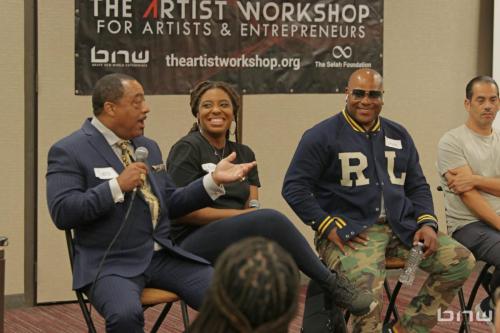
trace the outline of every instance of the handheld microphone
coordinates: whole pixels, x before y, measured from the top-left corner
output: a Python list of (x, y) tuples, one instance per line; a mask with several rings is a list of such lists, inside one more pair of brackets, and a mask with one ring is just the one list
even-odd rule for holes
[(148, 149), (142, 146), (136, 149), (135, 152), (136, 161), (145, 163), (148, 157), (149, 153)]
[(259, 201), (255, 199), (253, 199), (249, 201), (249, 208), (252, 208), (259, 209), (261, 206)]
[[(130, 201), (125, 214), (123, 221), (114, 237), (111, 241), (106, 250), (100, 262), (99, 263), (96, 275), (92, 283), (89, 294), (89, 299), (93, 301), (95, 287), (101, 272), (104, 263), (111, 249), (117, 240), (125, 226), (131, 211), (132, 206), (135, 200), (137, 190), (138, 186), (133, 190)], [(149, 154), (148, 149), (142, 146), (135, 149), (135, 161), (145, 163)]]
[[(135, 161), (145, 163), (149, 154), (149, 153), (148, 149), (142, 146), (140, 147), (138, 147), (135, 151)], [(133, 193), (132, 202), (135, 198), (135, 193), (140, 186), (138, 186), (134, 188)]]

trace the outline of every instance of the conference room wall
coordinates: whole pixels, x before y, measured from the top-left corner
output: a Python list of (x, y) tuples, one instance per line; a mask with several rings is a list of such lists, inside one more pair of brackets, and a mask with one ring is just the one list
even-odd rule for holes
[[(440, 138), (446, 131), (462, 124), (467, 117), (463, 106), (466, 82), (477, 74), (491, 74), (492, 55), (492, 1), (436, 1), (386, 0), (384, 16), (384, 106), (381, 115), (403, 124), (413, 137), (419, 151), (423, 170), (433, 191), (433, 197), (440, 224), (441, 230), (445, 231), (444, 205), (442, 195), (434, 189), (440, 183), (436, 167), (437, 144)], [(341, 110), (345, 103), (345, 95), (285, 95), (245, 96), (244, 129), (244, 140), (254, 148), (259, 162), (259, 172), (263, 186), (261, 196), (264, 206), (274, 207), (292, 217), (303, 233), (312, 240), (313, 232), (299, 222), (293, 212), (279, 195), (284, 174), (300, 138), (304, 131), (320, 121)]]
[(0, 200), (0, 236), (7, 236), (10, 243), (5, 252), (6, 262), (6, 294), (24, 294), (24, 211), (23, 207), (24, 197), (24, 80), (23, 72), (24, 68), (23, 54), (24, 50), (23, 40), (24, 36), (23, 18), (24, 12), (23, 1), (13, 0), (1, 0), (0, 5), (0, 39), (3, 45), (0, 54), (0, 72), (2, 76), (0, 83), (0, 107), (2, 118), (0, 122), (0, 144), (3, 151), (0, 166), (1, 183)]
[[(492, 1), (444, 0), (437, 1), (385, 0), (384, 39), (385, 115), (406, 125), (420, 150), (422, 164), (432, 188), (439, 184), (435, 169), (436, 144), (443, 132), (463, 122), (465, 115), (462, 104), (464, 83), (471, 77), (479, 73), (488, 73), (491, 69), (491, 14)], [(90, 97), (74, 96), (74, 6), (72, 1), (39, 1), (39, 78), (38, 195), (38, 302), (46, 302), (71, 298), (69, 268), (63, 234), (53, 226), (48, 215), (45, 199), (45, 177), (47, 151), (52, 143), (81, 126), (84, 118), (91, 115)], [(283, 201), (280, 194), (283, 176), (301, 134), (315, 123), (339, 111), (344, 102), (344, 95), (250, 95), (244, 97), (243, 141), (253, 148), (257, 156), (262, 184), (261, 195), (263, 206), (276, 208), (286, 213), (311, 241), (312, 232), (301, 223)], [(149, 96), (148, 101), (152, 110), (148, 119), (146, 134), (158, 141), (165, 155), (176, 140), (186, 133), (192, 122), (187, 96)], [(434, 198), (442, 219), (442, 200), (439, 194)]]

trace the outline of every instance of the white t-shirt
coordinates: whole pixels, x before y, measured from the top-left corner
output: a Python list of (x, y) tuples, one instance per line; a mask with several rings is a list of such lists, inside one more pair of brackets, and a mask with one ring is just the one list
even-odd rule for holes
[[(441, 139), (438, 146), (438, 169), (441, 181), (441, 185), (445, 193), (446, 211), (448, 231), (450, 235), (456, 230), (468, 224), (479, 220), (477, 216), (463, 203), (459, 196), (450, 191), (447, 185), (444, 175), (448, 170), (467, 165), (472, 169), (473, 174), (480, 175), (486, 177), (500, 177), (500, 131), (494, 128), (491, 135), (485, 136), (480, 135), (474, 132), (464, 125), (463, 125), (446, 133)], [(500, 198), (490, 194), (480, 191), (480, 193), (487, 201), (496, 213), (500, 214)]]

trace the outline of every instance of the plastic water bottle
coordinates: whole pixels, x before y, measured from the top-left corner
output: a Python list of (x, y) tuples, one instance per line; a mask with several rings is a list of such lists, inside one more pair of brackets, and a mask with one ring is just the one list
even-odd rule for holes
[(418, 241), (417, 245), (413, 246), (409, 253), (409, 255), (405, 264), (404, 270), (402, 274), (400, 275), (399, 280), (403, 285), (408, 286), (412, 285), (414, 281), (417, 269), (422, 259), (423, 255), (423, 250), (424, 244)]

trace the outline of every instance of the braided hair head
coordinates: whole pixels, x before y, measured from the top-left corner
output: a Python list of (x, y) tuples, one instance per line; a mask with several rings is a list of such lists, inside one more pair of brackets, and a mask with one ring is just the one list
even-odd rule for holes
[[(227, 93), (231, 101), (233, 109), (233, 114), (235, 123), (238, 124), (238, 116), (241, 104), (240, 100), (240, 96), (237, 92), (232, 86), (225, 82), (219, 81), (202, 81), (195, 86), (191, 91), (190, 96), (190, 105), (192, 114), (196, 118), (198, 114), (199, 110), (199, 106), (201, 98), (205, 92), (211, 89), (221, 89)], [(197, 122), (195, 122), (190, 130), (191, 132), (200, 131), (199, 126)], [(237, 125), (234, 134), (237, 141), (238, 141)], [(229, 138), (229, 129), (226, 134), (226, 138)]]
[(288, 325), (296, 314), (299, 285), (299, 273), (296, 265), (291, 256), (276, 243), (261, 237), (253, 237), (241, 241), (229, 247), (219, 258), (216, 263), (214, 277), (207, 296), (198, 316), (194, 322), (190, 331), (194, 333), (207, 332), (220, 333), (224, 332), (253, 333), (283, 333), (288, 331)]

